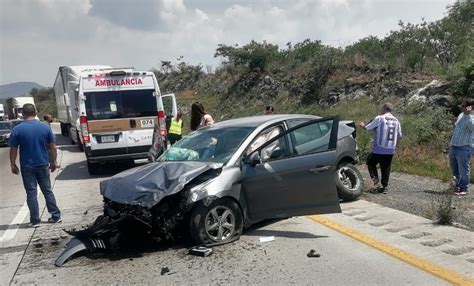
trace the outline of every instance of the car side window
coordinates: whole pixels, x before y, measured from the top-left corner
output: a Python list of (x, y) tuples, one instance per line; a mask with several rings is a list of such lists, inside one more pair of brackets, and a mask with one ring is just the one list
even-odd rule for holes
[(264, 162), (276, 160), (286, 158), (290, 156), (290, 150), (287, 143), (286, 136), (281, 136), (281, 137), (263, 148), (260, 152), (260, 157), (262, 162)]
[(327, 151), (329, 149), (329, 145), (331, 134), (332, 124), (332, 120), (328, 120), (315, 123), (299, 128), (289, 133), (293, 146), (295, 155), (303, 155), (307, 154)]
[(282, 133), (283, 133), (283, 128), (280, 126), (272, 126), (262, 131), (253, 141), (249, 146), (244, 154), (248, 155), (273, 138)]

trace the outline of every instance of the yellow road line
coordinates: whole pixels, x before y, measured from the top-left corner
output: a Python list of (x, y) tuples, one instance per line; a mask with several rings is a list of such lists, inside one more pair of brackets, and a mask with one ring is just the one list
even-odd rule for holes
[(327, 218), (317, 215), (311, 215), (313, 216), (308, 216), (310, 219), (359, 241), (365, 244), (381, 251), (389, 255), (414, 266), (422, 270), (438, 277), (456, 285), (474, 285), (474, 281), (460, 274), (451, 271), (402, 250), (376, 240), (364, 234), (341, 225)]

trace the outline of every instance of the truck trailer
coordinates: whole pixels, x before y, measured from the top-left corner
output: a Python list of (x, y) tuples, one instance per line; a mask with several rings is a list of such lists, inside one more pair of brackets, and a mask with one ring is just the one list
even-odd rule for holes
[(110, 68), (110, 66), (104, 65), (84, 65), (80, 66), (63, 66), (59, 68), (53, 87), (57, 106), (58, 114), (57, 118), (60, 123), (61, 133), (64, 136), (69, 136), (72, 143), (77, 143), (77, 134), (75, 134), (78, 118), (77, 111), (78, 113), (78, 102), (76, 101), (79, 85), (79, 79), (82, 72), (93, 71), (106, 68)]

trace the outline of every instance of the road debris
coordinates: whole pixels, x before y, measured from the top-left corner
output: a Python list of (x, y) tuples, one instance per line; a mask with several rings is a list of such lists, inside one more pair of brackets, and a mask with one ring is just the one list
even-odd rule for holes
[(162, 267), (161, 270), (161, 275), (165, 275), (166, 273), (170, 272), (169, 268), (167, 267)]
[(189, 250), (189, 254), (192, 255), (204, 257), (206, 257), (212, 254), (213, 253), (213, 249), (211, 248), (205, 247), (199, 246), (201, 247), (196, 247)]
[(318, 253), (313, 249), (311, 249), (307, 255), (307, 257), (311, 258), (315, 257), (317, 258), (321, 256), (319, 253)]
[(269, 236), (265, 237), (260, 237), (259, 240), (261, 243), (270, 242), (275, 240), (275, 237), (273, 236)]

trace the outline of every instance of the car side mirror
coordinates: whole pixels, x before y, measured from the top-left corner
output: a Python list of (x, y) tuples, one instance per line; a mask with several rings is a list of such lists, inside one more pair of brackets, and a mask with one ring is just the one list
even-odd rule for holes
[(259, 152), (254, 152), (250, 155), (244, 158), (244, 163), (252, 166), (256, 166), (256, 165), (261, 163), (261, 160)]

